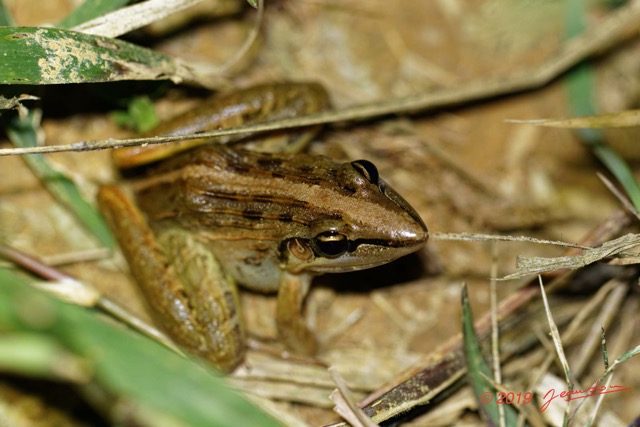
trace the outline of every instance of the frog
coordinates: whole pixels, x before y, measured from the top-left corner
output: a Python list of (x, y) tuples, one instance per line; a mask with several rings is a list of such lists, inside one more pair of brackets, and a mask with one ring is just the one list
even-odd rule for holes
[[(316, 133), (315, 127), (283, 138), (288, 148), (274, 150), (271, 143), (264, 145), (249, 139), (250, 148), (227, 141), (190, 140), (171, 145), (128, 148), (114, 154), (115, 163), (121, 168), (146, 168), (143, 176), (134, 178), (127, 188), (117, 184), (102, 185), (98, 195), (99, 205), (115, 235), (154, 320), (173, 341), (190, 353), (205, 359), (223, 372), (231, 372), (242, 363), (247, 349), (237, 290), (238, 286), (257, 292), (277, 294), (275, 319), (279, 338), (291, 352), (313, 356), (318, 350), (318, 340), (304, 319), (303, 306), (313, 278), (321, 274), (347, 272), (379, 266), (421, 249), (428, 241), (428, 229), (416, 210), (383, 180), (374, 164), (366, 160), (338, 162), (324, 156), (303, 153), (301, 149)], [(191, 134), (219, 128), (312, 113), (327, 108), (329, 96), (319, 84), (287, 82), (254, 86), (214, 100), (165, 123), (156, 132), (161, 135)]]

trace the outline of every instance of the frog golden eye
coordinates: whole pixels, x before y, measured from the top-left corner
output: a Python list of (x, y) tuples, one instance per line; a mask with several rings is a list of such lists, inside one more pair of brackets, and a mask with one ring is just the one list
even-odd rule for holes
[(378, 185), (379, 179), (379, 174), (377, 169), (375, 165), (369, 161), (365, 160), (358, 160), (350, 163), (356, 171), (370, 182), (373, 184)]
[(335, 231), (325, 231), (315, 236), (312, 241), (314, 252), (319, 256), (327, 258), (336, 258), (349, 250), (349, 242), (346, 236)]

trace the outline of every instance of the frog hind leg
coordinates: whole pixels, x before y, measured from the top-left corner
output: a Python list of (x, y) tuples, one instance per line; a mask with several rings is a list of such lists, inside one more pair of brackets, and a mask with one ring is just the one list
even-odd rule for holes
[(168, 230), (158, 237), (152, 231), (142, 213), (123, 190), (115, 186), (103, 186), (98, 196), (99, 204), (111, 228), (116, 235), (133, 274), (156, 322), (174, 342), (191, 352), (211, 362), (221, 371), (230, 372), (244, 359), (245, 342), (239, 314), (237, 293), (233, 281), (226, 277), (213, 256), (207, 248), (188, 234), (178, 230)]

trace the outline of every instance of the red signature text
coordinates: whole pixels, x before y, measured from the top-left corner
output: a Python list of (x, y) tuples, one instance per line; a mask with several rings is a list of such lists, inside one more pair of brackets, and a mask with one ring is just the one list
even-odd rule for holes
[(559, 392), (552, 388), (548, 390), (546, 394), (542, 398), (543, 403), (540, 408), (540, 412), (544, 412), (549, 406), (552, 401), (558, 398), (567, 402), (605, 394), (609, 394), (624, 391), (631, 390), (631, 388), (616, 385), (600, 386), (597, 381), (596, 384), (589, 388), (583, 390), (579, 389), (569, 390), (563, 390)]

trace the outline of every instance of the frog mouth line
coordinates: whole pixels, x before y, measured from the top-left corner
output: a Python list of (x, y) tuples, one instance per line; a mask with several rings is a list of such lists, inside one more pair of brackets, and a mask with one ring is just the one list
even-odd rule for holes
[(358, 239), (350, 241), (349, 252), (354, 252), (358, 247), (362, 245), (366, 245), (390, 248), (405, 248), (414, 246), (418, 246), (425, 243), (428, 239), (428, 234), (425, 233), (425, 237), (422, 239), (417, 238), (412, 240), (410, 239), (386, 240), (384, 239)]
[[(424, 246), (426, 239), (420, 242), (397, 243), (384, 241), (380, 242), (376, 240), (366, 240), (362, 239), (359, 244), (366, 244), (370, 246), (377, 244), (378, 249), (372, 248), (371, 253), (367, 255), (359, 255), (355, 254), (346, 258), (342, 258), (328, 259), (324, 261), (307, 267), (312, 271), (319, 273), (337, 273), (361, 270), (379, 266), (388, 263), (417, 251)], [(382, 248), (396, 249), (397, 251), (394, 256), (389, 258), (382, 254), (387, 252)], [(354, 254), (351, 250), (346, 254)]]

